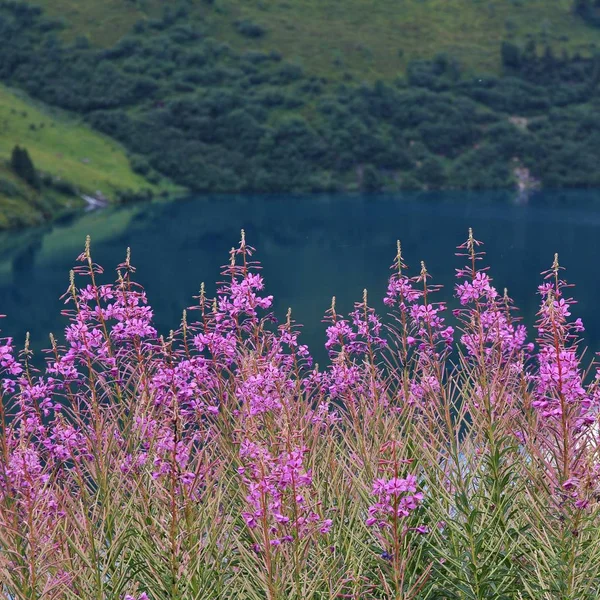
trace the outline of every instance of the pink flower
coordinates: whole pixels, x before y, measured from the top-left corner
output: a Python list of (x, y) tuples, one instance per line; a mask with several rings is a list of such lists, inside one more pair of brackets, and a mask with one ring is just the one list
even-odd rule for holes
[(319, 530), (321, 534), (326, 534), (330, 532), (333, 523), (333, 519), (325, 519), (322, 523)]
[(384, 528), (392, 519), (408, 517), (417, 508), (423, 499), (423, 493), (416, 492), (417, 481), (416, 476), (409, 474), (405, 478), (393, 477), (388, 479), (382, 478), (376, 479), (373, 483), (373, 495), (377, 497), (377, 502), (368, 508), (369, 516), (365, 522), (367, 526), (377, 525)]

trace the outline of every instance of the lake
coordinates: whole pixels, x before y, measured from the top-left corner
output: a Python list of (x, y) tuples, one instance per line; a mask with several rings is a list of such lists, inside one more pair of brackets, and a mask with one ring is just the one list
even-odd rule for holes
[(260, 196), (246, 195), (196, 198), (104, 209), (72, 217), (42, 228), (0, 235), (0, 312), (8, 316), (0, 322), (3, 335), (13, 335), (21, 348), (26, 331), (30, 330), (34, 349), (47, 348), (48, 332), (60, 333), (66, 322), (60, 315), (60, 295), (68, 288), (68, 272), (83, 247), (86, 234), (91, 234), (93, 259), (105, 267), (104, 281), (114, 280), (114, 269), (130, 245), (138, 281), (145, 287), (155, 312), (155, 324), (163, 334), (177, 327), (182, 312), (205, 280), (209, 296), (213, 296), (221, 265), (227, 263), (229, 249), (238, 242), (243, 227), (249, 244), (257, 248), (256, 259), (261, 260), (268, 293), (275, 296), (275, 312), (282, 320), (289, 306), (295, 319), (304, 325), (302, 338), (319, 361), (324, 361), (324, 325), (321, 320), (335, 294), (338, 312), (348, 313), (367, 287), (371, 304), (382, 311), (390, 264), (394, 260), (397, 238), (402, 241), (405, 260), (415, 275), (423, 259), (436, 282), (445, 285), (444, 300), (450, 297), (455, 268), (462, 265), (454, 248), (466, 239), (468, 227), (473, 227), (476, 238), (485, 241), (486, 261), (499, 291), (507, 287), (529, 325), (533, 324), (538, 303), (536, 289), (541, 280), (539, 273), (551, 266), (554, 253), (558, 252), (568, 280), (576, 285), (573, 294), (580, 301), (573, 314), (582, 318), (586, 327), (585, 342), (595, 351), (600, 351), (600, 277), (600, 191), (539, 192), (525, 201), (511, 192), (442, 192), (377, 195)]

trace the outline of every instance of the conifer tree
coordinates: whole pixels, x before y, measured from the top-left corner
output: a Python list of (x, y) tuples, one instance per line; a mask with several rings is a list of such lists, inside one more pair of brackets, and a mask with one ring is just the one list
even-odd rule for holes
[(11, 166), (15, 173), (23, 180), (36, 189), (39, 190), (41, 185), (40, 179), (27, 150), (17, 145), (13, 149), (11, 157)]

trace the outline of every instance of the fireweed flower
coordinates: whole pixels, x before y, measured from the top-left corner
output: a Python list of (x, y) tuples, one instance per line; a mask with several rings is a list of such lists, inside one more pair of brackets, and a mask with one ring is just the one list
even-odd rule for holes
[(424, 263), (421, 263), (421, 273), (414, 281), (422, 286), (423, 292), (419, 302), (411, 306), (410, 315), (413, 321), (418, 335), (420, 352), (427, 358), (434, 360), (442, 359), (448, 352), (453, 340), (454, 330), (452, 326), (446, 326), (444, 314), (446, 310), (446, 304), (442, 302), (431, 302), (431, 296), (440, 290), (441, 286), (428, 284), (428, 281), (431, 277), (426, 268)]
[(200, 419), (207, 416), (218, 414), (219, 410), (216, 394), (217, 380), (211, 365), (202, 357), (180, 358), (174, 366), (167, 362), (157, 364), (149, 384), (149, 389), (152, 395), (154, 405), (172, 408), (176, 405), (181, 411), (182, 416), (193, 419)]
[(372, 411), (385, 396), (382, 384), (382, 372), (377, 360), (380, 351), (387, 347), (388, 342), (382, 335), (382, 324), (378, 315), (367, 303), (366, 289), (363, 293), (363, 301), (354, 304), (354, 310), (350, 313), (351, 321), (347, 320), (336, 311), (335, 298), (332, 299), (332, 306), (326, 313), (324, 322), (331, 323), (326, 330), (327, 341), (325, 345), (332, 362), (320, 381), (322, 390), (331, 400), (338, 399), (354, 405), (362, 403), (367, 411)]
[(145, 292), (137, 292), (133, 291), (121, 292), (117, 296), (115, 302), (107, 306), (105, 318), (110, 318), (118, 321), (111, 329), (111, 336), (114, 340), (123, 341), (135, 339), (154, 338), (156, 335), (156, 330), (152, 327), (151, 322), (153, 315), (152, 309), (147, 304), (147, 300)]
[(456, 271), (455, 295), (461, 306), (453, 312), (460, 324), (461, 359), (465, 371), (473, 370), (472, 389), (463, 401), (467, 411), (481, 415), (486, 425), (512, 422), (508, 432), (522, 443), (523, 437), (518, 420), (523, 385), (527, 376), (525, 366), (532, 349), (527, 343), (527, 330), (513, 314), (512, 302), (505, 290), (502, 296), (497, 292), (488, 273), (488, 268), (480, 265), (486, 254), (478, 249), (483, 244), (474, 238), (472, 230), (469, 230), (469, 238), (458, 249), (457, 255), (466, 258), (466, 265)]
[(539, 350), (536, 357), (539, 366), (536, 378), (535, 399), (532, 404), (539, 412), (542, 418), (551, 422), (563, 416), (568, 417), (576, 430), (589, 426), (595, 421), (595, 412), (597, 405), (584, 387), (578, 354), (578, 333), (582, 328), (581, 319), (571, 322), (567, 319), (571, 314), (570, 310), (574, 302), (571, 298), (565, 298), (564, 293), (568, 285), (559, 278), (559, 265), (556, 257), (553, 268), (545, 274), (548, 281), (540, 286), (539, 290), (542, 300), (537, 322)]
[(324, 429), (328, 429), (341, 422), (341, 418), (337, 409), (331, 402), (325, 401), (321, 401), (318, 405), (316, 409), (311, 411), (311, 422), (316, 425)]
[(596, 382), (585, 386), (579, 355), (579, 333), (584, 328), (580, 319), (569, 319), (575, 301), (564, 293), (570, 286), (560, 276), (561, 269), (556, 255), (552, 268), (544, 273), (546, 281), (538, 287), (541, 298), (541, 305), (538, 314), (538, 351), (535, 357), (536, 367), (531, 377), (534, 385), (532, 406), (538, 415), (542, 449), (548, 465), (546, 475), (556, 492), (560, 503), (566, 493), (577, 508), (586, 508), (589, 503), (587, 498), (597, 487), (598, 475), (593, 456), (595, 446), (590, 435), (591, 427), (596, 424), (600, 402)]
[[(262, 296), (257, 293), (264, 289), (264, 283), (262, 278), (259, 274), (251, 271), (260, 268), (257, 262), (247, 260), (254, 253), (254, 248), (246, 244), (244, 235), (242, 231), (242, 239), (238, 248), (230, 250), (230, 265), (223, 267), (222, 275), (230, 279), (221, 284), (217, 291), (217, 297), (214, 304), (213, 317), (217, 324), (221, 325), (223, 332), (229, 330), (233, 331), (238, 335), (252, 331), (259, 323), (259, 310), (265, 310), (272, 307), (273, 296)], [(242, 264), (237, 264), (237, 256), (241, 256)]]
[(363, 293), (363, 301), (354, 303), (354, 310), (350, 313), (351, 321), (346, 320), (342, 315), (336, 312), (335, 303), (335, 296), (332, 300), (332, 306), (327, 312), (323, 322), (331, 323), (326, 330), (327, 340), (324, 347), (329, 351), (330, 358), (334, 359), (343, 351), (349, 355), (364, 356), (370, 351), (387, 347), (387, 342), (382, 336), (382, 324), (380, 319), (373, 308), (368, 307), (366, 289)]
[(237, 347), (237, 339), (235, 335), (231, 330), (224, 333), (214, 332), (200, 333), (194, 336), (193, 341), (194, 346), (199, 352), (203, 352), (205, 349), (209, 351), (211, 356), (224, 360), (226, 364), (231, 365), (236, 355)]
[(301, 447), (274, 455), (262, 445), (245, 439), (240, 445), (239, 455), (243, 465), (237, 470), (247, 491), (246, 498), (247, 510), (241, 514), (250, 530), (257, 530), (257, 540), (266, 534), (268, 538), (261, 541), (275, 548), (292, 541), (329, 533), (333, 522), (331, 519), (323, 519), (318, 512), (319, 507), (314, 498), (313, 481), (311, 471), (304, 468), (304, 457), (309, 449)]
[(22, 366), (15, 360), (14, 356), (13, 339), (9, 337), (0, 340), (0, 366), (5, 373), (14, 376), (20, 375), (22, 372)]
[(368, 526), (377, 526), (382, 529), (390, 527), (391, 521), (407, 517), (418, 508), (424, 497), (423, 493), (417, 491), (417, 477), (410, 474), (403, 478), (395, 477), (376, 479), (373, 483), (372, 494), (378, 500), (368, 508), (369, 516), (365, 521)]
[(155, 479), (166, 477), (171, 479), (173, 476), (181, 480), (184, 485), (189, 485), (195, 481), (195, 474), (187, 470), (193, 445), (194, 439), (178, 440), (177, 435), (170, 427), (164, 427), (159, 430), (157, 435), (154, 447), (154, 453), (152, 477)]
[(365, 296), (362, 303), (355, 303), (354, 310), (349, 314), (352, 319), (352, 323), (356, 331), (353, 341), (348, 344), (348, 351), (352, 354), (357, 354), (362, 355), (367, 354), (371, 351), (381, 349), (387, 347), (387, 340), (382, 337), (382, 323), (379, 317), (373, 308), (369, 307), (366, 302), (366, 289), (364, 292)]
[(397, 256), (390, 268), (394, 271), (389, 280), (388, 289), (384, 303), (392, 309), (391, 314), (393, 322), (387, 326), (395, 346), (397, 367), (393, 376), (397, 382), (396, 400), (398, 404), (395, 408), (400, 411), (406, 406), (422, 404), (428, 398), (436, 398), (440, 391), (445, 362), (449, 354), (453, 341), (454, 329), (445, 322), (446, 304), (432, 300), (441, 287), (428, 283), (431, 277), (423, 262), (419, 276), (410, 278), (405, 275), (407, 267), (403, 261), (400, 243), (398, 242)]
[(382, 549), (381, 558), (390, 562), (390, 566), (396, 597), (400, 597), (399, 593), (405, 588), (404, 576), (411, 562), (417, 537), (428, 533), (428, 527), (415, 522), (415, 515), (424, 499), (424, 493), (418, 490), (417, 475), (405, 472), (413, 460), (406, 457), (403, 445), (392, 439), (381, 447), (376, 477), (372, 482), (371, 496), (375, 497), (375, 502), (369, 506), (365, 522), (366, 526), (374, 529), (374, 533)]
[(289, 379), (287, 371), (278, 365), (260, 360), (255, 362), (250, 367), (253, 372), (244, 379), (238, 386), (236, 390), (236, 396), (243, 404), (249, 415), (254, 416), (262, 413), (279, 411), (283, 406), (285, 390), (293, 387), (293, 382)]
[(229, 284), (221, 288), (218, 292), (218, 309), (220, 313), (234, 319), (242, 315), (246, 315), (252, 318), (256, 317), (258, 308), (265, 309), (270, 308), (272, 304), (272, 296), (262, 297), (257, 295), (256, 292), (263, 289), (263, 285), (262, 278), (258, 275), (248, 273), (241, 281), (234, 280)]
[[(116, 511), (148, 511), (135, 517), (143, 527), (149, 517), (157, 520), (143, 532), (159, 554), (167, 531), (171, 532), (169, 558), (183, 554), (189, 528), (205, 526), (194, 511), (215, 505), (215, 514), (233, 507), (223, 520), (237, 524), (214, 543), (219, 552), (240, 532), (266, 571), (267, 553), (277, 557), (271, 579), (277, 587), (295, 563), (299, 570), (314, 563), (315, 553), (332, 542), (322, 537), (345, 523), (328, 518), (334, 509), (321, 505), (317, 481), (340, 461), (345, 475), (332, 480), (331, 494), (344, 476), (344, 493), (352, 495), (381, 438), (398, 429), (400, 411), (385, 404), (392, 397), (416, 415), (414, 427), (430, 427), (410, 449), (417, 457), (430, 440), (434, 451), (437, 420), (436, 403), (446, 393), (445, 364), (455, 333), (446, 322), (446, 304), (437, 302), (424, 265), (418, 277), (408, 278), (399, 252), (384, 302), (394, 318), (394, 336), (364, 298), (346, 317), (328, 310), (326, 346), (332, 362), (323, 373), (315, 366), (291, 319), (277, 327), (257, 264), (250, 259), (254, 250), (243, 240), (223, 270), (214, 301), (200, 293), (195, 322), (183, 324), (165, 340), (158, 336), (145, 292), (133, 282), (129, 257), (119, 268), (115, 284), (97, 283), (102, 272), (85, 251), (68, 287), (64, 347), (52, 339), (45, 372), (36, 372), (28, 363), (28, 353), (16, 356), (12, 339), (0, 339), (3, 423), (0, 452), (0, 536), (12, 555), (23, 555), (25, 580), (39, 566), (42, 587), (77, 589), (79, 573), (73, 563), (79, 552), (93, 551), (80, 539), (78, 518), (103, 514), (98, 498), (115, 499)], [(594, 452), (600, 391), (600, 370), (588, 385), (579, 358), (577, 337), (584, 329), (555, 265), (542, 285), (536, 355), (512, 313), (511, 300), (498, 294), (486, 269), (478, 268), (478, 242), (471, 237), (464, 247), (471, 262), (459, 271), (456, 292), (466, 374), (482, 374), (469, 380), (465, 394), (472, 417), (485, 398), (494, 407), (504, 402), (512, 407), (506, 422), (519, 423), (519, 448), (531, 469), (540, 468), (554, 497), (550, 505), (589, 510), (595, 505), (600, 473)], [(380, 543), (382, 578), (394, 572), (398, 591), (418, 540), (436, 528), (449, 529), (437, 514), (428, 528), (419, 517), (429, 511), (418, 476), (426, 466), (411, 462), (398, 444), (389, 442), (366, 491), (372, 497), (362, 511), (365, 523)], [(104, 523), (87, 523), (102, 550), (86, 557), (87, 565), (104, 558)], [(458, 483), (443, 471), (438, 480), (449, 498), (459, 495)], [(146, 600), (150, 585), (140, 579), (124, 600)], [(188, 537), (203, 541), (193, 548), (202, 552), (212, 533), (209, 525)], [(185, 578), (190, 552), (173, 568)], [(123, 540), (136, 562), (138, 541)], [(449, 506), (446, 521), (455, 520), (456, 506)], [(392, 352), (397, 363), (379, 367)], [(471, 448), (476, 458), (485, 451), (481, 444)], [(337, 547), (330, 554), (340, 558), (345, 550)], [(466, 424), (464, 436), (468, 443), (472, 433)], [(230, 478), (231, 462), (240, 468)], [(236, 528), (241, 515), (246, 527)], [(361, 493), (349, 499), (361, 503)]]
[(494, 286), (486, 268), (478, 268), (478, 262), (482, 260), (485, 253), (477, 250), (482, 243), (474, 238), (472, 230), (469, 230), (469, 239), (458, 247), (458, 256), (465, 256), (469, 263), (463, 268), (457, 270), (458, 283), (455, 288), (455, 294), (463, 308), (455, 312), (463, 324), (463, 334), (460, 339), (467, 351), (467, 355), (473, 359), (483, 360), (487, 369), (493, 369), (495, 363), (506, 363), (510, 360), (521, 371), (520, 352), (525, 348), (526, 336), (526, 328), (522, 325), (514, 323), (511, 314), (511, 301), (507, 294), (501, 297)]

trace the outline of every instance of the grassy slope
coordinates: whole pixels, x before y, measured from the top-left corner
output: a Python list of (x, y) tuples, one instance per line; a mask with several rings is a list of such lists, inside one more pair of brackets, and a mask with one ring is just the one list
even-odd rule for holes
[(20, 93), (0, 86), (0, 157), (8, 158), (13, 147), (18, 143), (28, 149), (36, 168), (68, 180), (83, 190), (91, 192), (99, 190), (110, 198), (116, 190), (129, 188), (137, 190), (147, 188), (157, 189), (131, 170), (125, 151), (118, 143), (92, 130), (75, 119), (69, 118), (62, 112), (49, 108), (26, 97)]
[[(280, 50), (288, 59), (297, 59), (310, 73), (335, 78), (348, 71), (359, 79), (393, 78), (402, 72), (408, 60), (415, 58), (429, 58), (441, 51), (452, 53), (469, 71), (500, 71), (499, 44), (508, 37), (523, 42), (530, 37), (540, 42), (549, 42), (558, 53), (563, 49), (588, 54), (599, 40), (598, 31), (571, 14), (571, 0), (215, 0), (211, 8), (204, 0), (193, 0), (194, 12), (207, 20), (207, 32), (239, 49), (251, 47)], [(158, 15), (166, 3), (159, 0), (36, 0), (47, 12), (72, 24), (65, 36), (87, 35), (97, 45), (109, 45), (121, 37), (140, 18)], [(248, 18), (266, 27), (268, 34), (258, 41), (244, 38), (235, 31), (234, 20)]]
[[(160, 188), (152, 185), (131, 170), (125, 151), (118, 143), (92, 130), (77, 120), (66, 115), (61, 111), (49, 108), (28, 98), (23, 94), (0, 85), (0, 178), (11, 181), (19, 190), (20, 197), (8, 197), (0, 191), (0, 230), (16, 220), (23, 224), (33, 224), (41, 222), (42, 218), (40, 211), (38, 194), (14, 176), (5, 165), (14, 146), (18, 144), (27, 148), (37, 169), (65, 179), (74, 184), (83, 192), (94, 193), (99, 190), (110, 199), (114, 199), (116, 190), (121, 189), (139, 190), (148, 188), (156, 192), (177, 190), (174, 186), (166, 184)], [(77, 198), (62, 197), (54, 191), (44, 190), (44, 195), (51, 198), (55, 206), (69, 207), (78, 204)]]

